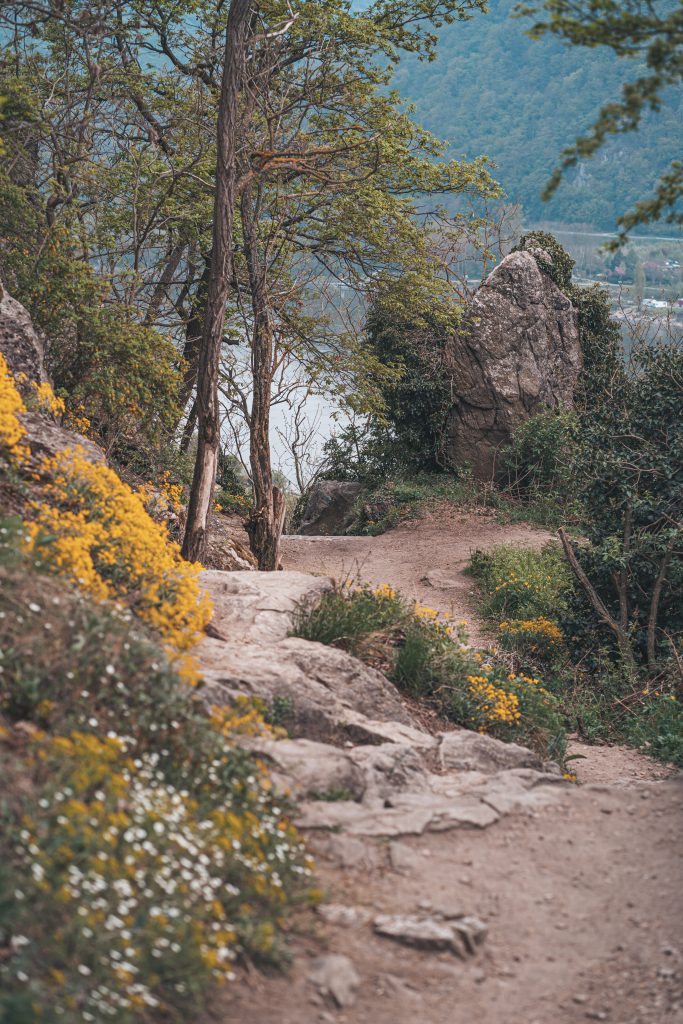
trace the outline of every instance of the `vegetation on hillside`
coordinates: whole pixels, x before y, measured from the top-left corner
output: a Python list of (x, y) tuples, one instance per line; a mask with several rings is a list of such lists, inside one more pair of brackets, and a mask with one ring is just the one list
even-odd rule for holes
[[(198, 567), (183, 561), (164, 527), (145, 511), (155, 503), (146, 489), (136, 493), (105, 465), (88, 461), (84, 451), (64, 451), (52, 458), (32, 457), (21, 418), (25, 403), (0, 356), (0, 511), (12, 508), (16, 514), (0, 518), (0, 768), (4, 782), (0, 820), (0, 1020), (10, 1022), (182, 1020), (204, 1003), (211, 985), (231, 980), (238, 957), (276, 959), (279, 928), (291, 904), (304, 897), (311, 866), (283, 805), (274, 794), (263, 764), (237, 746), (237, 734), (258, 735), (267, 729), (258, 708), (246, 702), (231, 709), (207, 706), (189, 649), (200, 636), (212, 610), (198, 589)], [(61, 409), (43, 386), (45, 405)]]
[(574, 579), (559, 544), (554, 542), (540, 552), (504, 545), (486, 553), (476, 552), (471, 566), (482, 592), (481, 612), (497, 631), (497, 643), (518, 672), (540, 675), (557, 700), (567, 728), (586, 741), (628, 742), (663, 760), (683, 767), (683, 678), (680, 661), (680, 632), (669, 634), (671, 644), (654, 672), (624, 664), (617, 647), (596, 621), (596, 616)]
[(466, 642), (465, 623), (452, 623), (447, 613), (443, 618), (432, 608), (408, 602), (388, 585), (375, 588), (346, 586), (325, 597), (319, 607), (301, 617), (293, 635), (339, 647), (383, 671), (400, 690), (431, 708), (440, 717), (463, 727), (502, 739), (528, 745), (544, 757), (563, 761), (566, 736), (557, 701), (536, 675), (514, 672), (491, 655), (471, 649)]
[[(667, 91), (660, 110), (644, 109), (637, 134), (625, 135), (607, 142), (599, 153), (570, 169), (552, 199), (545, 204), (540, 197), (563, 150), (591, 128), (603, 103), (618, 103), (624, 83), (647, 72), (644, 59), (622, 60), (605, 48), (568, 46), (550, 34), (536, 42), (525, 35), (543, 11), (534, 19), (513, 17), (518, 0), (493, 0), (487, 17), (477, 17), (463, 26), (445, 26), (441, 31), (437, 59), (428, 65), (410, 57), (397, 70), (396, 83), (402, 94), (416, 106), (418, 116), (429, 129), (448, 142), (453, 155), (486, 153), (496, 163), (495, 173), (510, 200), (521, 205), (527, 221), (552, 220), (615, 231), (617, 218), (651, 193), (653, 183), (681, 153), (677, 143), (683, 108), (680, 92)], [(577, 35), (590, 21), (582, 4), (563, 5), (576, 18)], [(622, 4), (604, 4), (613, 25), (619, 25)], [(654, 5), (669, 10), (680, 19), (680, 4)], [(680, 60), (670, 60), (670, 74), (679, 74)], [(605, 24), (596, 15), (596, 35)], [(560, 4), (547, 6), (559, 10)]]

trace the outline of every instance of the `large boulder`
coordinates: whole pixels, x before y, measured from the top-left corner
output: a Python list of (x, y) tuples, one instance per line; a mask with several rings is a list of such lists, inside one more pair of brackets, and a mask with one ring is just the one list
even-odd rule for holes
[(47, 380), (44, 368), (44, 345), (41, 337), (33, 326), (30, 315), (21, 303), (11, 297), (0, 282), (0, 349), (12, 374), (21, 383), (41, 383)]
[(353, 482), (330, 480), (320, 480), (314, 484), (310, 491), (298, 532), (304, 535), (330, 535), (341, 534), (350, 523), (352, 518), (353, 507), (361, 491), (361, 484)]
[(509, 443), (516, 427), (543, 408), (571, 406), (576, 382), (582, 363), (576, 310), (569, 299), (540, 267), (536, 257), (546, 264), (552, 264), (552, 258), (542, 250), (512, 252), (493, 270), (475, 294), (467, 324), (454, 338), (452, 355), (454, 400), (447, 422), (447, 448), (450, 461), (456, 465), (470, 464), (477, 479), (490, 479), (496, 474), (499, 449)]

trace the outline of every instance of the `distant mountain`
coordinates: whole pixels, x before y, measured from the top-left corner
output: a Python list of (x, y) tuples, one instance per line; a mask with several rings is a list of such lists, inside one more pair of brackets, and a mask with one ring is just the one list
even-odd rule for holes
[(540, 201), (540, 193), (563, 148), (590, 125), (601, 105), (619, 95), (622, 83), (638, 71), (636, 64), (618, 59), (606, 50), (566, 47), (553, 37), (534, 42), (523, 34), (531, 22), (510, 18), (516, 0), (490, 0), (490, 13), (442, 28), (437, 60), (426, 64), (412, 58), (403, 59), (393, 82), (405, 98), (415, 103), (419, 120), (436, 135), (448, 141), (452, 156), (489, 155), (497, 165), (495, 174), (512, 202), (521, 203), (527, 220), (551, 219), (571, 223), (585, 223), (611, 231), (619, 214), (626, 211), (635, 200), (649, 194), (661, 171), (675, 158), (682, 156), (683, 96), (675, 94), (660, 113), (650, 115), (641, 131), (615, 138), (593, 159), (575, 169), (550, 204)]

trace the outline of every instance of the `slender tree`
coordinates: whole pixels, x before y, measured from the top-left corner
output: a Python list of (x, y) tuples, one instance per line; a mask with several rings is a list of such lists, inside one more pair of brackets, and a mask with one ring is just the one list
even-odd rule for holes
[(204, 317), (198, 364), (197, 395), (197, 416), (198, 444), (183, 544), (183, 555), (190, 560), (201, 560), (205, 550), (207, 526), (217, 471), (220, 434), (220, 418), (218, 400), (218, 376), (233, 248), (233, 218), (236, 187), (236, 132), (241, 92), (246, 61), (250, 27), (251, 0), (232, 0), (226, 27), (224, 63), (218, 112), (217, 133), (217, 163), (212, 236), (213, 241), (206, 310)]

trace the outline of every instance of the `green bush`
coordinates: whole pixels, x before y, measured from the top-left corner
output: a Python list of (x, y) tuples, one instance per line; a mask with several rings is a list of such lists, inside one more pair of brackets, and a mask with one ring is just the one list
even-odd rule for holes
[[(623, 668), (601, 630), (597, 631), (556, 544), (551, 544), (539, 552), (508, 546), (473, 555), (473, 571), (483, 591), (482, 603), (485, 614), (497, 627), (499, 645), (513, 655), (516, 674), (530, 676), (543, 675), (546, 687), (558, 701), (568, 728), (589, 741), (605, 740), (632, 744), (661, 759), (683, 765), (683, 711), (680, 670), (674, 658), (651, 680), (643, 670), (633, 674)], [(582, 561), (587, 555), (582, 548)]]
[(509, 671), (506, 666), (468, 647), (461, 628), (438, 616), (433, 609), (409, 603), (385, 584), (373, 590), (369, 587), (347, 588), (325, 597), (318, 608), (302, 617), (295, 629), (295, 635), (340, 647), (383, 671), (399, 689), (414, 698), (425, 700), (443, 717), (461, 726), (529, 745), (543, 755), (562, 761), (565, 748), (565, 733), (556, 700), (536, 677)]
[(557, 620), (566, 606), (573, 584), (571, 572), (557, 543), (551, 541), (540, 550), (512, 545), (501, 545), (487, 552), (477, 551), (472, 556), (471, 569), (483, 592), (483, 611), (485, 615), (496, 619), (532, 619), (540, 617)]
[(580, 516), (580, 508), (573, 497), (572, 456), (578, 419), (570, 409), (543, 411), (516, 427), (510, 446), (501, 453), (502, 481), (507, 491), (524, 505), (535, 506), (536, 518), (541, 507), (548, 522), (560, 522), (576, 519)]
[(241, 955), (269, 960), (276, 956), (279, 926), (291, 904), (304, 897), (310, 868), (300, 840), (286, 818), (286, 806), (274, 796), (262, 765), (235, 744), (237, 733), (256, 734), (265, 728), (258, 708), (246, 703), (232, 709), (207, 709), (191, 665), (172, 663), (130, 612), (86, 598), (60, 580), (38, 574), (17, 546), (17, 531), (7, 520), (0, 528), (0, 761), (3, 784), (0, 831), (0, 1020), (27, 1024), (113, 1020), (119, 1024), (187, 1019), (205, 1000), (211, 984), (232, 979), (235, 960)]

